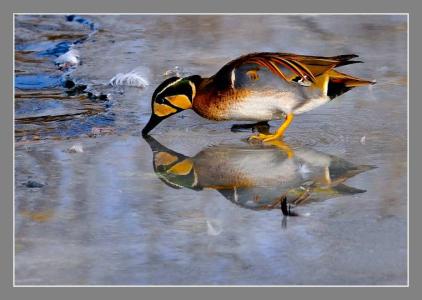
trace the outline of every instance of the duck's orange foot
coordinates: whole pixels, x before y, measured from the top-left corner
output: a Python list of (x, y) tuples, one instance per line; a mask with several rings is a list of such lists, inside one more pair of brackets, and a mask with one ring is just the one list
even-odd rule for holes
[(288, 113), (284, 122), (278, 129), (274, 134), (264, 134), (260, 133), (256, 135), (250, 137), (249, 140), (257, 139), (262, 141), (263, 142), (268, 142), (277, 140), (282, 137), (285, 131), (293, 120), (293, 115), (292, 113)]
[(259, 134), (251, 136), (248, 140), (250, 141), (255, 140), (259, 140), (263, 142), (268, 142), (276, 140), (282, 137), (282, 135), (274, 134), (267, 134), (259, 133)]

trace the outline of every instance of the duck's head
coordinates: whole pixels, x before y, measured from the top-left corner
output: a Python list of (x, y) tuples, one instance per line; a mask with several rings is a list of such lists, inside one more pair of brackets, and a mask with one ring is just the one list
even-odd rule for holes
[(153, 94), (151, 104), (152, 111), (150, 119), (142, 131), (142, 136), (147, 136), (150, 131), (160, 123), (160, 122), (169, 117), (184, 110), (192, 108), (194, 98), (196, 94), (196, 87), (201, 78), (199, 75), (190, 76), (182, 78), (180, 77), (174, 77), (167, 79), (159, 85)]

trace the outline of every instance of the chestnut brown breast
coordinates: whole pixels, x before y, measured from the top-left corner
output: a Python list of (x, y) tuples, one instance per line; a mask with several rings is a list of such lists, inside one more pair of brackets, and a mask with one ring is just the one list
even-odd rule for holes
[(193, 110), (201, 116), (208, 119), (219, 121), (229, 119), (226, 117), (228, 113), (233, 106), (240, 102), (247, 97), (250, 93), (247, 89), (243, 88), (239, 89), (235, 89), (231, 88), (223, 91), (217, 89), (211, 78), (201, 84), (197, 90), (197, 93), (193, 101)]

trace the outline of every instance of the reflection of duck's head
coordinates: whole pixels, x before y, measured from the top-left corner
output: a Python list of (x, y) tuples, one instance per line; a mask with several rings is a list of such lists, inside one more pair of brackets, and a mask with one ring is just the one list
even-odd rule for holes
[(149, 145), (153, 153), (153, 163), (154, 171), (160, 180), (161, 180), (166, 184), (174, 188), (182, 188), (184, 187), (192, 189), (198, 189), (197, 184), (198, 183), (197, 176), (192, 159), (184, 155), (167, 148), (150, 136), (146, 136), (145, 139)]
[(217, 190), (227, 199), (240, 206), (253, 209), (265, 209), (279, 207), (281, 196), (287, 196), (290, 203), (300, 204), (310, 200), (322, 200), (348, 194), (362, 193), (366, 191), (346, 186), (342, 183), (349, 178), (374, 167), (363, 165), (355, 165), (337, 157), (312, 150), (304, 149), (297, 149), (293, 150), (285, 143), (277, 141), (270, 145), (219, 145), (205, 148), (191, 158), (172, 150), (162, 145), (149, 135), (146, 139), (152, 150), (154, 171), (161, 180), (171, 187), (178, 188), (184, 187), (196, 190), (208, 188)]

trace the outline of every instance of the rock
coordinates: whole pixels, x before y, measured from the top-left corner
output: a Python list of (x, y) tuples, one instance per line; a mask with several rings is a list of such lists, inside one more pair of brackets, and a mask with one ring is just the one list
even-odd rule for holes
[(41, 188), (45, 185), (43, 184), (32, 180), (28, 180), (24, 185), (29, 188)]
[(63, 87), (68, 88), (66, 89), (70, 89), (74, 87), (75, 87), (75, 85), (74, 81), (68, 79), (63, 82)]

